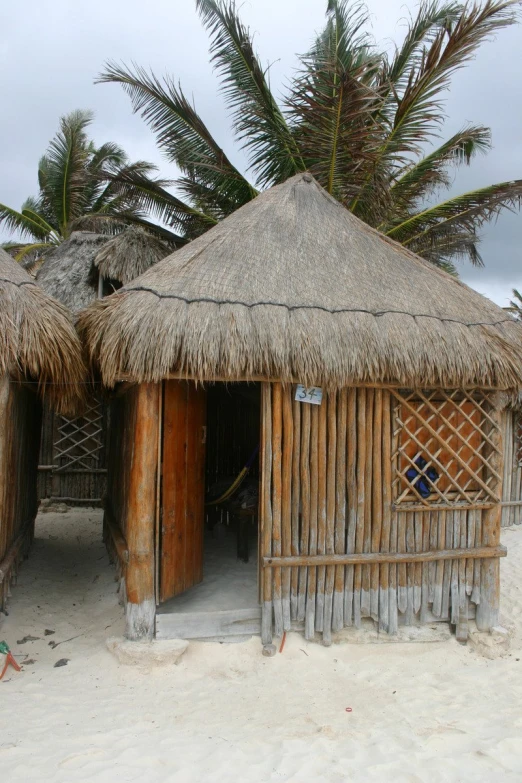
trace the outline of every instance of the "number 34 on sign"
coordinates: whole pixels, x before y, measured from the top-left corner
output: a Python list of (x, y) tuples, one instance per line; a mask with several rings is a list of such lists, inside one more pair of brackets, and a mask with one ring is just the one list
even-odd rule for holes
[(307, 387), (301, 384), (298, 384), (296, 389), (295, 400), (302, 402), (320, 405), (322, 401), (322, 396), (323, 392), (321, 387), (313, 386)]

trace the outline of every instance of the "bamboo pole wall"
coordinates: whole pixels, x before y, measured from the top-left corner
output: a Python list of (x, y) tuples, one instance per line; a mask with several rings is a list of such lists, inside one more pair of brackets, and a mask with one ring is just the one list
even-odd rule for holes
[(504, 462), (502, 504), (502, 527), (521, 524), (522, 520), (522, 414), (518, 411), (511, 409), (505, 409), (502, 415), (502, 432), (504, 448)]
[[(455, 625), (459, 639), (466, 639), (468, 618), (473, 616), (483, 594), (483, 574), (495, 572), (487, 565), (504, 554), (495, 531), (494, 514), (499, 502), (456, 504), (419, 506), (418, 501), (395, 508), (393, 492), (394, 455), (400, 452), (400, 433), (393, 413), (395, 398), (389, 389), (351, 388), (323, 394), (322, 405), (295, 402), (293, 385), (262, 383), (262, 433), (261, 552), (263, 587), (262, 639), (266, 644), (296, 623), (303, 623), (308, 640), (321, 633), (324, 644), (331, 644), (332, 634), (347, 626), (360, 627), (365, 618), (371, 618), (383, 632), (396, 633), (399, 625), (445, 620)], [(485, 415), (491, 422), (484, 454), (497, 443), (496, 413)], [(438, 456), (441, 452), (441, 429), (432, 429), (430, 438)], [(501, 488), (481, 472), (491, 496)], [(455, 455), (462, 460), (462, 449), (453, 443)], [(500, 463), (492, 461), (492, 472), (501, 471)], [(488, 536), (483, 535), (483, 518), (488, 521)], [(485, 604), (495, 593), (488, 586)], [(457, 435), (469, 421), (456, 427)]]

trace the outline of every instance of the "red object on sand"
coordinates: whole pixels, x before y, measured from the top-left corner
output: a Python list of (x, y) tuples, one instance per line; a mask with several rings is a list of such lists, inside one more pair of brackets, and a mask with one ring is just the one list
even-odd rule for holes
[(21, 667), (17, 663), (8, 647), (6, 654), (5, 652), (6, 658), (5, 663), (1, 673), (0, 674), (0, 681), (2, 679), (9, 665), (10, 665), (17, 671), (21, 671)]
[(283, 634), (281, 643), (279, 651), (279, 653), (282, 653), (283, 651), (286, 639), (286, 630)]
[(346, 707), (345, 710), (347, 712), (352, 712), (352, 708), (350, 707)]

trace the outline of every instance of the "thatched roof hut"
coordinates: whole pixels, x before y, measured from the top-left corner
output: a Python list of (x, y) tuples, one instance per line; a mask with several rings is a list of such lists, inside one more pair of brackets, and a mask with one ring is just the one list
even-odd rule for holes
[(500, 308), (470, 288), (364, 224), (328, 195), (309, 174), (299, 174), (281, 185), (269, 189), (202, 236), (183, 247), (80, 317), (80, 329), (106, 384), (111, 385), (124, 375), (141, 381), (158, 380), (174, 369), (198, 379), (214, 377), (244, 378), (259, 376), (336, 386), (372, 381), (417, 384), (516, 386), (522, 381), (522, 327)]
[[(334, 633), (371, 617), (382, 631), (396, 634), (399, 626), (442, 620), (455, 624), (458, 640), (466, 641), (471, 616), (482, 631), (498, 623), (500, 536), (502, 481), (501, 390), (515, 390), (522, 385), (522, 326), (492, 302), (361, 222), (327, 194), (309, 174), (301, 174), (265, 192), (200, 237), (163, 260), (111, 296), (92, 305), (79, 316), (80, 333), (106, 386), (125, 380), (112, 400), (106, 531), (124, 578), (128, 637), (197, 637), (259, 631), (265, 644), (301, 623), (309, 640), (320, 632), (328, 645)], [(204, 579), (205, 476), (243, 475), (257, 453), (242, 455), (238, 432), (253, 448), (260, 442), (258, 540), (261, 610), (253, 583), (248, 607), (227, 606), (215, 616), (199, 604), (193, 614), (176, 613), (176, 599)], [(246, 411), (234, 382), (251, 381), (258, 396)], [(236, 395), (228, 408), (220, 403), (224, 394)]]
[(142, 274), (153, 265), (171, 253), (172, 249), (166, 243), (139, 227), (129, 227), (123, 232), (108, 241), (97, 254), (94, 263), (103, 277), (126, 284)]
[(85, 373), (80, 344), (69, 313), (63, 305), (53, 299), (36, 284), (22, 268), (4, 251), (0, 248), (0, 334), (2, 338), (0, 345), (0, 375), (13, 375), (37, 382), (42, 394), (66, 408), (77, 399)]
[(84, 231), (72, 232), (71, 237), (59, 245), (47, 255), (44, 262), (38, 271), (36, 278), (37, 283), (49, 294), (63, 303), (75, 314), (86, 307), (98, 297), (98, 272), (95, 266), (94, 261), (101, 248), (110, 240), (110, 236)]
[(36, 391), (53, 401), (66, 412), (81, 398), (85, 371), (80, 344), (69, 314), (65, 307), (45, 293), (7, 253), (0, 249), (0, 610), (4, 609), (9, 593), (9, 585), (19, 563), (27, 553), (33, 536), (37, 505), (36, 488), (41, 416), (41, 406), (36, 396)]

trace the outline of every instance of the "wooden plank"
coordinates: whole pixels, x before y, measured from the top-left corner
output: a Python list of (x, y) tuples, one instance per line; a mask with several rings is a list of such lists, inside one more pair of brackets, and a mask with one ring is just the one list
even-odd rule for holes
[[(301, 498), (300, 475), (301, 431), (301, 414), (302, 404), (295, 400), (292, 401), (293, 430), (292, 478), (291, 536), (291, 554), (296, 557), (300, 552), (300, 508)], [(297, 620), (298, 614), (299, 579), (299, 569), (292, 569), (291, 576), (291, 595), (290, 599), (291, 617), (292, 620)]]
[[(366, 497), (365, 492), (367, 438), (366, 395), (365, 390), (357, 389), (357, 396), (357, 509), (355, 551), (357, 554), (364, 552)], [(354, 623), (356, 627), (360, 627), (362, 614), (361, 605), (362, 573), (362, 568), (359, 563), (354, 570), (353, 607)]]
[[(300, 553), (306, 555), (309, 551), (310, 525), (310, 450), (311, 424), (311, 405), (298, 403), (302, 405), (301, 414), (301, 434), (300, 467), (301, 507), (301, 520)], [(308, 568), (301, 568), (299, 572), (298, 611), (297, 619), (302, 623), (305, 619), (307, 588)]]
[[(325, 554), (335, 554), (336, 502), (336, 491), (337, 427), (337, 408), (338, 402), (336, 393), (332, 392), (328, 394), (327, 429), (327, 465), (326, 488), (326, 517)], [(323, 643), (328, 646), (331, 642), (334, 585), (336, 569), (332, 566), (328, 566), (326, 572), (324, 602)]]
[(281, 568), (280, 567), (344, 565), (371, 565), (375, 563), (394, 563), (401, 564), (431, 562), (441, 559), (450, 561), (465, 557), (485, 559), (505, 557), (507, 553), (506, 547), (502, 545), (476, 547), (471, 549), (465, 548), (455, 548), (440, 550), (430, 550), (418, 552), (393, 553), (395, 552), (360, 553), (337, 555), (301, 555), (297, 557), (263, 557), (263, 567)]
[[(356, 552), (356, 537), (358, 502), (357, 477), (357, 434), (358, 430), (357, 419), (357, 392), (356, 388), (350, 388), (348, 392), (347, 429), (347, 458), (346, 471), (347, 509), (348, 523), (346, 547), (346, 552), (350, 554)], [(353, 565), (348, 565), (345, 570), (344, 619), (344, 626), (352, 626), (354, 595), (354, 582), (355, 570)]]
[[(281, 555), (282, 507), (282, 417), (283, 392), (281, 383), (274, 383), (272, 390), (272, 550), (275, 557)], [(274, 631), (276, 636), (282, 636), (283, 630), (282, 591), (282, 576), (280, 568), (276, 568), (273, 574), (273, 595)]]
[(129, 559), (126, 570), (126, 635), (128, 639), (152, 638), (154, 631), (155, 605), (154, 576), (154, 530), (155, 516), (158, 420), (158, 406), (159, 384), (140, 384), (136, 394), (136, 419), (125, 532), (129, 553)]
[[(372, 543), (372, 493), (373, 471), (373, 420), (375, 389), (370, 388), (366, 390), (366, 424), (365, 433), (366, 441), (365, 448), (366, 452), (364, 486), (364, 533), (363, 552), (370, 552)], [(370, 568), (363, 567), (362, 572), (361, 595), (361, 617), (371, 617), (370, 594)]]
[[(317, 449), (318, 453), (318, 511), (317, 534), (317, 554), (326, 554), (327, 501), (327, 441), (328, 395), (324, 395), (322, 404), (319, 408), (319, 421)], [(325, 592), (325, 580), (326, 572), (324, 567), (318, 567), (317, 574), (315, 628), (317, 632), (323, 632)]]
[(204, 639), (257, 634), (261, 633), (261, 607), (255, 607), (251, 609), (226, 610), (207, 612), (167, 613), (158, 613), (156, 619), (156, 639), (160, 640), (177, 639)]
[[(382, 448), (383, 404), (382, 390), (376, 388), (374, 398), (373, 429), (372, 460), (373, 464), (372, 471), (371, 516), (370, 518), (371, 552), (380, 552), (383, 517)], [(370, 571), (370, 615), (375, 622), (379, 622), (379, 580), (380, 574), (379, 565), (374, 565)]]
[[(346, 526), (346, 461), (348, 392), (345, 387), (338, 392), (337, 406), (336, 449), (336, 479), (334, 551), (338, 555), (346, 552), (347, 535)], [(335, 570), (334, 592), (332, 614), (332, 631), (336, 632), (342, 629), (343, 625), (345, 574), (345, 568), (339, 565)]]
[[(391, 399), (388, 391), (382, 391), (382, 398), (382, 519), (380, 552), (389, 552), (391, 541), (392, 466), (391, 447)], [(389, 632), (390, 570), (389, 564), (385, 563), (380, 566), (379, 585), (379, 629), (385, 632)]]
[(204, 533), (205, 519), (205, 474), (207, 419), (207, 393), (204, 387), (200, 385), (193, 385), (190, 392), (193, 398), (194, 410), (193, 449), (189, 450), (188, 461), (193, 453), (194, 459), (192, 468), (194, 477), (193, 484), (194, 495), (189, 500), (192, 506), (194, 522), (193, 578), (194, 584), (199, 584), (203, 579)]
[[(319, 413), (318, 406), (311, 406), (310, 468), (310, 518), (309, 555), (317, 555), (318, 506), (319, 458), (318, 442), (319, 428)], [(317, 570), (314, 566), (308, 569), (307, 598), (305, 616), (305, 639), (313, 639), (315, 632), (315, 617)]]
[[(283, 398), (282, 403), (282, 498), (281, 502), (282, 546), (282, 556), (292, 556), (292, 502), (293, 452), (294, 428), (293, 424), (292, 387), (288, 386), (282, 389)], [(282, 573), (282, 599), (283, 631), (291, 631), (290, 589), (291, 585), (291, 569), (285, 569)]]
[[(261, 550), (263, 556), (270, 556), (272, 552), (272, 503), (271, 499), (272, 489), (272, 421), (271, 384), (263, 383), (261, 388), (262, 392), (261, 441), (261, 463), (262, 467), (261, 486), (261, 514), (260, 524), (262, 545)], [(263, 591), (262, 618), (262, 625), (261, 636), (263, 644), (269, 644), (272, 640), (272, 602), (273, 586), (272, 573), (264, 569), (262, 573)]]

